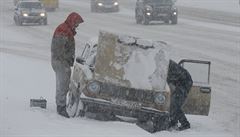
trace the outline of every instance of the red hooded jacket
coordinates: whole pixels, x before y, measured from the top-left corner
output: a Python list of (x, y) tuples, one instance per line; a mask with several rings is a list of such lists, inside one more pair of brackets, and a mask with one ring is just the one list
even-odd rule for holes
[(75, 43), (74, 36), (76, 33), (75, 29), (79, 24), (84, 22), (82, 18), (78, 13), (72, 12), (67, 18), (64, 23), (60, 24), (56, 29), (53, 36), (52, 41), (51, 47), (52, 61), (52, 65), (57, 62), (71, 66), (73, 62), (73, 58), (75, 57)]

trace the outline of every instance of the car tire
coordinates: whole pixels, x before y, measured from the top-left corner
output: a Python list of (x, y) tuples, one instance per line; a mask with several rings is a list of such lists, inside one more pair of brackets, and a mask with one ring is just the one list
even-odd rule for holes
[(18, 23), (15, 16), (13, 17), (15, 18), (13, 18), (16, 25), (18, 26)]
[(47, 19), (45, 19), (43, 24), (45, 25), (49, 24), (47, 22)]
[(165, 25), (166, 24), (169, 24), (169, 20), (164, 20)]
[(177, 24), (178, 20), (177, 16), (175, 16), (171, 18), (171, 24)]
[(120, 11), (119, 8), (116, 8), (114, 12), (119, 12)]
[(97, 10), (96, 11), (96, 7), (94, 3), (94, 1), (93, 3), (92, 0), (90, 5), (91, 5), (90, 9), (91, 7), (91, 12), (96, 12)]
[(140, 24), (142, 20), (141, 20), (140, 16), (139, 16), (137, 11), (135, 11), (135, 16), (136, 24)]
[(18, 17), (18, 25), (21, 26), (23, 25), (22, 19), (21, 21)]
[(147, 25), (149, 25), (149, 21), (150, 22), (148, 18), (145, 16), (143, 16), (142, 20), (142, 24)]

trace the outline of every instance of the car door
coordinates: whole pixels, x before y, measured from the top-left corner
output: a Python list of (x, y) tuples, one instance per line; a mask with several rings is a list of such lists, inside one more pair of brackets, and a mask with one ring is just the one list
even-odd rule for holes
[(203, 115), (207, 115), (209, 114), (211, 95), (210, 76), (210, 68), (211, 62), (207, 61), (193, 60), (185, 60), (187, 59), (179, 61), (179, 64), (189, 71), (190, 75), (191, 74), (193, 82), (193, 85), (189, 93), (185, 103), (183, 107), (184, 112), (187, 114)]

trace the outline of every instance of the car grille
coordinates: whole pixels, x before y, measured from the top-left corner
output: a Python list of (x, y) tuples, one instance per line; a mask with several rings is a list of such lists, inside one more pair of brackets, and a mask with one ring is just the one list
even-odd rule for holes
[(154, 7), (154, 12), (157, 13), (169, 13), (171, 9), (171, 7), (169, 6), (163, 6), (159, 7)]
[(154, 99), (154, 94), (156, 93), (155, 91), (139, 89), (130, 88), (119, 86), (113, 85), (115, 84), (104, 83), (100, 82), (101, 87), (100, 96), (104, 96), (108, 98), (117, 98), (127, 100), (133, 101), (140, 102), (152, 103)]
[(29, 13), (29, 16), (39, 16), (41, 14), (37, 13)]

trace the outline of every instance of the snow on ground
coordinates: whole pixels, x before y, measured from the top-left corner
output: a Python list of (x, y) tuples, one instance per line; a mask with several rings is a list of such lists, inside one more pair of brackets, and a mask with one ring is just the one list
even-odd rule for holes
[[(90, 13), (89, 6), (89, 0), (61, 0), (59, 9), (55, 12), (49, 13), (49, 24), (46, 26), (32, 26), (30, 25), (21, 27), (17, 26), (13, 23), (13, 2), (6, 0), (0, 0), (0, 137), (13, 137), (62, 136), (122, 136), (126, 137), (139, 136), (148, 136), (169, 137), (176, 136), (221, 137), (239, 137), (240, 119), (240, 96), (239, 91), (240, 87), (239, 83), (240, 79), (240, 28), (238, 27), (208, 22), (194, 20), (183, 18), (179, 18), (179, 22), (176, 26), (157, 23), (148, 26), (136, 25), (134, 18), (134, 12), (135, 0), (121, 0), (122, 8), (119, 13), (99, 14)], [(208, 60), (212, 61), (211, 74), (212, 98), (211, 102), (210, 115), (207, 117), (187, 115), (192, 125), (191, 129), (183, 132), (167, 131), (150, 134), (144, 131), (133, 124), (118, 122), (102, 122), (84, 118), (64, 119), (56, 114), (54, 97), (55, 95), (55, 78), (49, 62), (51, 37), (54, 30), (57, 25), (64, 20), (67, 14), (72, 11), (78, 12), (85, 18), (85, 24), (80, 25), (76, 40), (78, 52), (80, 52), (81, 44), (88, 40), (88, 38), (97, 36), (99, 29), (104, 29), (116, 32), (121, 32), (126, 31), (127, 34), (144, 38), (156, 40), (163, 40), (170, 44), (173, 48), (173, 59), (177, 61), (182, 58), (188, 58)], [(191, 7), (204, 8), (211, 10), (239, 13), (238, 0), (178, 0), (177, 4)], [(41, 95), (48, 100), (47, 110), (30, 108), (29, 105), (30, 98), (40, 98)], [(10, 53), (15, 55), (4, 54)]]
[[(43, 61), (36, 59), (1, 53), (0, 54), (0, 88), (1, 86), (0, 95), (0, 137), (67, 137), (65, 136), (74, 137), (84, 137), (88, 136), (90, 137), (94, 136), (99, 137), (120, 137), (118, 136), (129, 137), (179, 137), (233, 137), (230, 132), (225, 131), (224, 127), (217, 124), (217, 122), (205, 116), (198, 116), (188, 115), (187, 117), (191, 122), (192, 128), (188, 130), (180, 132), (178, 131), (164, 131), (151, 134), (141, 129), (133, 123), (121, 122), (103, 122), (86, 118), (76, 118), (66, 119), (56, 114), (54, 98), (55, 92), (55, 84), (54, 73), (51, 68), (49, 61)], [(34, 108), (30, 108), (30, 99), (32, 98), (39, 99), (41, 96), (47, 99), (47, 109)]]

